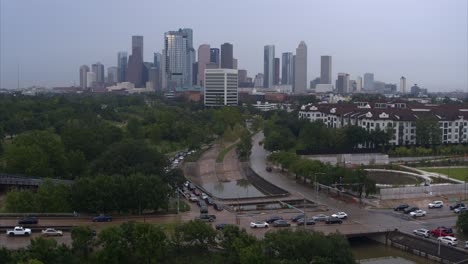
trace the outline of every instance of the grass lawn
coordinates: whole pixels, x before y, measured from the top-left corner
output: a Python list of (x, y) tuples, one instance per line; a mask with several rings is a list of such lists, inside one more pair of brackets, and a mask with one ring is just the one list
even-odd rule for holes
[(417, 168), (419, 169), (430, 172), (433, 172), (443, 174), (448, 176), (451, 178), (453, 178), (464, 181), (466, 176), (468, 181), (468, 168), (451, 168), (447, 167), (443, 168), (436, 168), (424, 167), (422, 168)]

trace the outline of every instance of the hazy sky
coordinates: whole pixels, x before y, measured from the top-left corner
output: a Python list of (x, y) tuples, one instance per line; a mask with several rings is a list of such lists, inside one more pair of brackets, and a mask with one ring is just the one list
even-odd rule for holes
[(185, 27), (193, 28), (194, 34), (194, 47), (206, 43), (216, 48), (226, 41), (234, 44), (234, 57), (238, 59), (239, 68), (247, 69), (249, 77), (263, 71), (263, 46), (271, 44), (275, 45), (276, 57), (281, 57), (281, 52), (294, 51), (300, 41), (304, 40), (308, 47), (308, 79), (319, 77), (320, 55), (333, 55), (333, 80), (339, 72), (348, 72), (352, 79), (367, 72), (374, 72), (376, 80), (398, 83), (401, 75), (407, 76), (408, 86), (416, 83), (432, 91), (468, 89), (468, 5), (466, 0), (331, 0), (238, 0), (232, 1), (222, 0), (78, 0), (0, 0), (0, 88), (17, 88), (17, 65), (20, 65), (20, 87), (35, 85), (54, 86), (79, 84), (79, 67), (83, 64), (91, 64), (99, 61), (107, 67), (116, 65), (118, 51), (131, 51), (131, 35), (144, 35), (144, 60), (152, 62), (152, 53), (162, 51), (164, 32)]

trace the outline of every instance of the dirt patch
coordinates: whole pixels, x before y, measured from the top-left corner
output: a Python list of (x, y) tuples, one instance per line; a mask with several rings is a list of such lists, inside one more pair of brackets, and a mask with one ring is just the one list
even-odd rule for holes
[(380, 202), (380, 206), (378, 207), (385, 208), (393, 208), (400, 204), (404, 203), (421, 208), (427, 208), (428, 204), (433, 201), (438, 200), (442, 201), (444, 202), (444, 206), (450, 206), (448, 205), (455, 203), (450, 200), (454, 198), (458, 200), (464, 197), (464, 194), (452, 194), (454, 195), (433, 196), (429, 198), (421, 198), (403, 199), (381, 200)]

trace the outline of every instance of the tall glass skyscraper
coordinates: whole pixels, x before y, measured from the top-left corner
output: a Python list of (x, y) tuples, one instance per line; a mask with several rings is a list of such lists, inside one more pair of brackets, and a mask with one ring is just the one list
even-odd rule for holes
[(192, 37), (191, 30), (183, 29), (185, 30), (180, 29), (177, 31), (170, 31), (165, 33), (164, 38), (165, 46), (163, 55), (165, 58), (165, 71), (168, 87), (173, 90), (177, 87), (192, 87), (192, 70), (195, 54), (192, 47), (190, 47), (190, 42)]
[(118, 77), (117, 75), (118, 82), (124, 82), (126, 81), (127, 63), (127, 52), (121, 51), (123, 52), (118, 52), (118, 58), (117, 65), (118, 71)]
[(229, 69), (233, 69), (234, 67), (233, 59), (234, 61), (233, 54), (233, 45), (229, 43), (225, 43), (221, 45), (221, 68)]
[(286, 53), (282, 53), (282, 69), (281, 84), (286, 85), (292, 85), (293, 81), (293, 53), (291, 52), (284, 52)]
[(307, 47), (304, 41), (301, 41), (297, 49), (296, 49), (294, 73), (295, 77), (293, 89), (294, 93), (301, 94), (305, 93), (306, 92), (307, 84)]
[(330, 56), (321, 56), (321, 67), (320, 84), (331, 84), (332, 74), (332, 57)]
[(213, 63), (218, 65), (219, 68), (220, 62), (220, 49), (218, 48), (210, 48), (210, 63)]
[(135, 87), (141, 87), (144, 85), (143, 80), (143, 36), (132, 36), (132, 53), (129, 58), (128, 63), (128, 69), (126, 75), (126, 80), (130, 82), (134, 83)]
[(275, 49), (274, 45), (268, 45), (264, 46), (264, 88), (269, 88), (273, 87), (274, 79), (274, 73), (275, 53)]

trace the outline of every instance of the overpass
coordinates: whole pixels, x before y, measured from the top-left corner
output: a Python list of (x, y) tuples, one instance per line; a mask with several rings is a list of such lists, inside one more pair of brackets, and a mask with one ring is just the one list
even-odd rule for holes
[[(45, 178), (38, 178), (30, 177), (19, 175), (0, 173), (0, 185), (10, 186), (31, 187), (37, 187), (43, 183), (44, 179)], [(75, 181), (69, 180), (57, 179), (53, 179), (51, 178), (50, 180), (55, 183), (70, 184), (71, 184)]]

